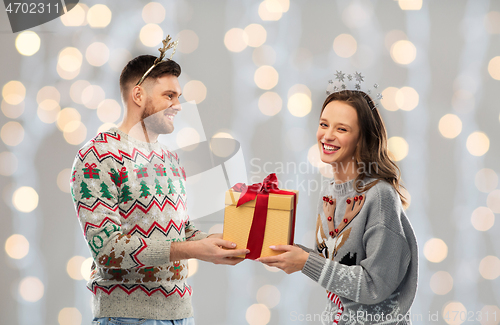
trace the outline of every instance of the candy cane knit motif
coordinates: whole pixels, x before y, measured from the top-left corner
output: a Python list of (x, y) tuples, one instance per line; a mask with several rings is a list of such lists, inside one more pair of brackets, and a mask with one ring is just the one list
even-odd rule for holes
[(327, 296), (339, 309), (334, 318), (333, 324), (338, 324), (339, 321), (344, 310), (344, 307), (342, 303), (337, 295), (327, 290), (328, 294)]

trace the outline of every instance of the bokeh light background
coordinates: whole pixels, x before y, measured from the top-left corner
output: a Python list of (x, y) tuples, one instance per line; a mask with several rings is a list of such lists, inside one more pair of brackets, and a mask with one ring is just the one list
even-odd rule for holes
[[(181, 38), (175, 59), (184, 68), (180, 80), (186, 100), (196, 101), (207, 137), (232, 137), (242, 144), (250, 181), (257, 181), (275, 170), (280, 180), (301, 191), (295, 241), (312, 247), (319, 179), (331, 173), (319, 160), (315, 140), (318, 116), (328, 82), (336, 71), (362, 71), (367, 85), (378, 83), (383, 94), (381, 111), (388, 130), (390, 152), (401, 168), (412, 202), (407, 210), (420, 244), (420, 278), (417, 297), (413, 305), (414, 323), (459, 324), (469, 322), (492, 325), (500, 323), (500, 242), (498, 238), (500, 206), (499, 168), (500, 108), (497, 95), (500, 88), (500, 0), (411, 0), (301, 1), (297, 0), (233, 1), (82, 1), (70, 13), (29, 31), (12, 34), (5, 11), (0, 14), (1, 45), (0, 182), (1, 297), (0, 312), (1, 324), (90, 324), (90, 293), (85, 287), (91, 261), (72, 204), (68, 183), (72, 161), (79, 147), (99, 132), (119, 123), (124, 114), (118, 88), (119, 73), (128, 59), (141, 54), (156, 54), (162, 38), (169, 34)], [(280, 324), (309, 323), (299, 317), (323, 312), (326, 292), (302, 274), (287, 275), (249, 260), (233, 268), (190, 261), (190, 283), (194, 288), (193, 300), (197, 324)], [(222, 212), (196, 220), (202, 230), (214, 232), (222, 230)], [(294, 164), (303, 169), (280, 168)]]

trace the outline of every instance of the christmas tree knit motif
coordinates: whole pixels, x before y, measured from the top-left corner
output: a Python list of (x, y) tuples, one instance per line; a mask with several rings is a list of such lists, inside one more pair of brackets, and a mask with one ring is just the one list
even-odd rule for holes
[(185, 196), (186, 192), (185, 193), (185, 188), (182, 182), (182, 180), (179, 180), (180, 184), (181, 192), (179, 193)]
[(131, 194), (133, 194), (130, 192), (130, 188), (128, 185), (124, 185), (124, 186), (119, 198), (119, 203), (125, 203), (125, 205), (128, 201), (132, 200)]
[(152, 194), (149, 192), (149, 188), (144, 180), (140, 183), (141, 187), (140, 191), (142, 192), (140, 196), (141, 197), (147, 198), (149, 194), (150, 195)]
[(91, 192), (88, 188), (88, 186), (83, 180), (80, 185), (81, 186), (81, 190), (80, 193), (82, 194), (82, 198), (88, 199), (92, 197), (94, 197), (91, 193)]
[(158, 180), (158, 179), (155, 178), (155, 184), (156, 182), (155, 189), (156, 187), (156, 192), (155, 194), (160, 196), (164, 194), (162, 190), (162, 188)]
[(107, 186), (105, 182), (103, 182), (100, 184), (101, 190), (99, 191), (103, 194), (100, 196), (109, 199), (107, 200), (112, 199), (114, 198), (109, 191), (109, 189), (108, 184)]
[(177, 193), (174, 186), (172, 179), (168, 178), (168, 187), (169, 191), (168, 194), (169, 194), (173, 195)]

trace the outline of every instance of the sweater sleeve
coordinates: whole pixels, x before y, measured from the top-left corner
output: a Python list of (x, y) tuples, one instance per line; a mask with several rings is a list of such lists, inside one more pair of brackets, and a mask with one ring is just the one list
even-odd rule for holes
[[(363, 239), (366, 254), (366, 258), (360, 261), (359, 265), (348, 266), (322, 257), (315, 253), (310, 253), (302, 272), (325, 288), (341, 297), (363, 304), (376, 304), (388, 298), (397, 288), (405, 276), (411, 257), (410, 249), (405, 236), (391, 229), (382, 222), (372, 226), (364, 232)], [(396, 209), (380, 211), (380, 205), (376, 211), (369, 211), (374, 213), (382, 212), (381, 220), (399, 220)], [(387, 214), (394, 214), (392, 217)]]
[(121, 184), (121, 189), (111, 180), (112, 168), (109, 158), (101, 162), (97, 161), (92, 154), (88, 154), (82, 161), (77, 154), (73, 167), (73, 172), (70, 184), (74, 204), (88, 247), (97, 266), (101, 268), (112, 269), (128, 269), (163, 265), (170, 262), (170, 241), (159, 241), (137, 235), (125, 234), (122, 229), (121, 219), (119, 211), (119, 201), (128, 195), (129, 182)]
[(189, 241), (200, 240), (205, 238), (209, 235), (197, 229), (195, 225), (190, 221), (188, 220), (185, 227), (186, 240)]

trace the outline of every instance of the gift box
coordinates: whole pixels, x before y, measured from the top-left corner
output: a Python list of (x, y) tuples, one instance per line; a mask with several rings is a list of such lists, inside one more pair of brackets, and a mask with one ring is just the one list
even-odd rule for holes
[(293, 245), (295, 219), (298, 191), (292, 190), (280, 190), (277, 186), (277, 179), (275, 174), (270, 174), (263, 182), (247, 186), (242, 183), (237, 184), (226, 192), (223, 235), (223, 239), (228, 240), (237, 244), (237, 249), (250, 248), (250, 253), (243, 257), (250, 259), (255, 259), (261, 257), (277, 255), (281, 253), (269, 249), (270, 245)]

